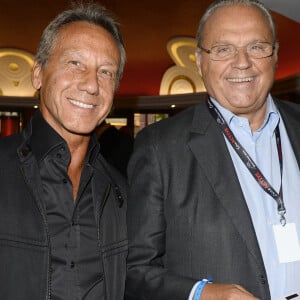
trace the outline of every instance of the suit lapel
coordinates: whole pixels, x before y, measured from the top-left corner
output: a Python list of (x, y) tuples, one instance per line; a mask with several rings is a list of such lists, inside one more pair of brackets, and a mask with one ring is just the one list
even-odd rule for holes
[(285, 126), (292, 146), (298, 163), (299, 169), (300, 167), (300, 127), (299, 112), (297, 111), (293, 108), (289, 106), (286, 102), (274, 99), (277, 106), (284, 121)]
[(207, 108), (200, 104), (196, 109), (194, 116), (193, 124), (190, 137), (189, 146), (204, 172), (215, 192), (217, 197), (226, 211), (232, 222), (244, 241), (248, 249), (262, 265), (262, 260), (250, 214), (239, 183), (231, 158), (222, 134), (215, 121), (211, 116)]

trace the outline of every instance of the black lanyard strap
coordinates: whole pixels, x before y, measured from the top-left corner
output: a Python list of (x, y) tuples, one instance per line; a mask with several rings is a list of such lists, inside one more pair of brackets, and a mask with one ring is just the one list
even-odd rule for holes
[(277, 209), (280, 216), (280, 222), (283, 227), (286, 223), (285, 215), (286, 211), (282, 195), (282, 181), (283, 165), (279, 125), (276, 126), (275, 132), (276, 140), (278, 155), (280, 166), (281, 180), (279, 193), (278, 194), (265, 177), (247, 152), (244, 148), (235, 137), (221, 113), (208, 96), (206, 102), (209, 110), (227, 139), (254, 178), (265, 192), (269, 194), (277, 203)]

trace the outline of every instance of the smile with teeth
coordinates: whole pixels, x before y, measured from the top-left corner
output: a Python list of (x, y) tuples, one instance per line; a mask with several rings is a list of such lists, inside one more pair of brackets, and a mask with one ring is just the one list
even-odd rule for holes
[(237, 83), (250, 82), (254, 80), (254, 77), (246, 77), (244, 78), (227, 78), (227, 81)]
[(95, 107), (95, 105), (89, 104), (84, 103), (76, 100), (70, 99), (68, 99), (72, 104), (82, 108), (91, 109)]

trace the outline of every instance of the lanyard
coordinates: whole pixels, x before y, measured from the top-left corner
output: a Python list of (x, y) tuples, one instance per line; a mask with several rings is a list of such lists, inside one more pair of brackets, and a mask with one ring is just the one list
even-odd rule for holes
[(208, 97), (206, 102), (209, 110), (224, 134), (227, 139), (241, 159), (247, 168), (254, 178), (265, 192), (269, 194), (277, 203), (277, 210), (280, 217), (280, 222), (283, 227), (286, 223), (285, 215), (286, 211), (282, 195), (282, 180), (283, 166), (281, 144), (279, 125), (276, 126), (275, 132), (277, 148), (279, 161), (280, 165), (281, 181), (279, 193), (277, 193), (267, 180), (250, 156), (243, 147), (238, 141), (229, 127), (224, 118), (218, 109)]

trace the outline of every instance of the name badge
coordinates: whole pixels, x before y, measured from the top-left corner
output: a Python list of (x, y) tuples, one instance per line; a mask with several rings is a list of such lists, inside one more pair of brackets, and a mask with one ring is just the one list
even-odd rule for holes
[(300, 249), (299, 240), (295, 223), (288, 223), (284, 226), (280, 225), (282, 224), (273, 225), (273, 229), (276, 243), (279, 263), (287, 263), (296, 261), (300, 261)]

